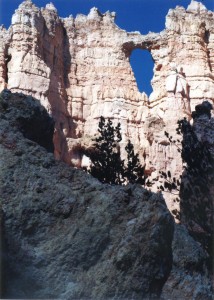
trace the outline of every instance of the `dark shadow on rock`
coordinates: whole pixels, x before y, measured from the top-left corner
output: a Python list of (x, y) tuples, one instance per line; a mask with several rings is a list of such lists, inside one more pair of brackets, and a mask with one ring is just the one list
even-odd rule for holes
[[(65, 154), (68, 152), (66, 138), (68, 137), (76, 138), (75, 133), (76, 125), (71, 120), (70, 115), (67, 109), (68, 97), (66, 88), (71, 85), (68, 76), (71, 68), (72, 58), (70, 52), (70, 43), (67, 30), (61, 20), (57, 21), (56, 32), (50, 32), (50, 28), (48, 28), (48, 23), (51, 24), (56, 21), (57, 16), (53, 13), (49, 21), (43, 16), (43, 29), (44, 35), (38, 34), (39, 43), (43, 47), (37, 47), (36, 51), (38, 51), (38, 56), (43, 59), (44, 63), (48, 68), (51, 71), (49, 77), (50, 82), (46, 96), (50, 106), (51, 114), (55, 122), (55, 138), (57, 141), (55, 148), (55, 155), (58, 159), (63, 160), (67, 163), (70, 163)], [(55, 42), (55, 33), (57, 35), (57, 39)]]
[(193, 125), (190, 125), (187, 121), (183, 126), (182, 157), (183, 160), (187, 165), (181, 179), (180, 198), (180, 205), (181, 223), (186, 225), (190, 234), (195, 238), (195, 240), (200, 242), (209, 255), (208, 265), (212, 271), (213, 265), (213, 250), (214, 235), (213, 212), (214, 190), (214, 118), (211, 117), (211, 113), (212, 105), (207, 101), (205, 101), (201, 104), (196, 106), (195, 110), (192, 114), (193, 120)]
[(214, 239), (213, 230), (214, 229), (213, 218), (214, 184), (214, 120), (211, 116), (212, 105), (207, 100), (201, 104), (196, 106), (195, 110), (192, 114), (193, 120), (193, 125), (185, 119), (178, 121), (177, 133), (182, 135), (181, 148), (181, 156), (185, 166), (181, 179), (180, 190), (180, 212), (177, 212), (177, 217), (181, 223), (175, 225), (172, 247), (173, 255), (173, 263), (172, 270), (163, 288), (161, 296), (161, 300), (174, 299), (172, 300), (189, 299), (201, 299), (212, 300), (213, 296), (212, 276), (213, 266), (213, 243)]
[(0, 96), (1, 98), (0, 103), (1, 109), (4, 113), (4, 118), (7, 118), (17, 129), (21, 131), (24, 137), (30, 140), (35, 142), (46, 149), (49, 152), (54, 152), (53, 138), (54, 128), (54, 121), (49, 115), (45, 108), (41, 105), (40, 101), (33, 98), (33, 97), (18, 93), (13, 94), (8, 90), (3, 90)]
[(0, 297), (1, 299), (4, 298), (5, 292), (5, 274), (6, 268), (5, 263), (6, 259), (5, 242), (3, 228), (3, 211), (0, 207)]
[(195, 299), (212, 300), (213, 296), (212, 282), (212, 278), (209, 276), (207, 268), (207, 258), (208, 256), (206, 252), (203, 248), (194, 238), (190, 236), (186, 227), (180, 224), (176, 224), (175, 227), (174, 236), (172, 245), (173, 257), (173, 265), (172, 270), (168, 278), (166, 283), (163, 288), (161, 296), (161, 300), (173, 299), (174, 300), (186, 300)]

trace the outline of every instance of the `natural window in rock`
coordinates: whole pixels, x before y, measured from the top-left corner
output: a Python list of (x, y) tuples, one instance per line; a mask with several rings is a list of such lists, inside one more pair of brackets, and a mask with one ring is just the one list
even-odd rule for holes
[(153, 77), (153, 73), (154, 63), (153, 59), (149, 51), (146, 50), (136, 49), (132, 51), (130, 58), (130, 62), (132, 69), (134, 73), (138, 88), (140, 92), (145, 92), (148, 96), (151, 94), (152, 90), (151, 81)]

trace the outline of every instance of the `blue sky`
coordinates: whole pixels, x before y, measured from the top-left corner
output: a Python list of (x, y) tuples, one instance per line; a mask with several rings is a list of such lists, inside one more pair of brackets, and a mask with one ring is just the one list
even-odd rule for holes
[[(178, 5), (187, 8), (191, 0), (52, 0), (51, 2), (54, 4), (58, 11), (59, 16), (66, 17), (71, 14), (74, 16), (79, 13), (88, 14), (90, 8), (95, 6), (103, 13), (108, 10), (117, 12), (116, 23), (119, 27), (128, 31), (139, 31), (143, 34), (150, 32), (148, 31), (159, 32), (165, 28), (165, 16), (170, 8), (174, 8)], [(152, 71), (153, 65), (149, 51), (135, 50), (131, 57), (131, 62), (140, 91), (144, 90), (147, 94), (151, 93), (150, 81), (153, 73)], [(8, 28), (10, 24), (11, 17), (15, 10), (22, 1), (23, 0), (0, 0), (0, 24), (4, 24)], [(207, 8), (214, 11), (214, 0), (205, 0), (202, 1)], [(51, 1), (45, 0), (32, 0), (39, 7), (43, 7)]]

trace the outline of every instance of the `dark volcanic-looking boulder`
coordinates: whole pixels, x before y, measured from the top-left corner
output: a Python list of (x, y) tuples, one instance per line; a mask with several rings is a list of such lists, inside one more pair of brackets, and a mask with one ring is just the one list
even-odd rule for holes
[[(124, 187), (104, 185), (82, 171), (70, 168), (63, 163), (55, 161), (53, 155), (37, 144), (33, 138), (25, 133), (17, 120), (17, 115), (25, 118), (24, 107), (30, 123), (35, 109), (36, 113), (42, 109), (33, 99), (22, 95), (7, 93), (7, 99), (2, 97), (0, 105), (0, 193), (1, 209), (3, 216), (2, 229), (4, 233), (3, 258), (4, 289), (2, 297), (6, 298), (27, 299), (31, 298), (48, 299), (52, 298), (69, 299), (142, 299), (159, 297), (163, 286), (170, 273), (172, 262), (171, 244), (173, 235), (174, 222), (161, 195), (150, 192), (137, 185), (133, 185)], [(41, 128), (49, 117), (44, 114), (40, 124)]]

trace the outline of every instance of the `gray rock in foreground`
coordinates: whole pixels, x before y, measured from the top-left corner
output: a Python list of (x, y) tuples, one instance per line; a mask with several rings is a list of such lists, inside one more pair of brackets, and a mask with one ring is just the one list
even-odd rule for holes
[[(157, 299), (172, 300), (176, 299), (189, 300), (212, 299), (212, 287), (206, 264), (207, 255), (197, 242), (190, 236), (184, 226), (176, 225), (173, 238), (174, 223), (161, 195), (152, 193), (135, 184), (125, 187), (103, 185), (86, 173), (69, 167), (63, 163), (55, 161), (53, 155), (47, 152), (52, 150), (52, 146), (48, 141), (52, 141), (53, 123), (42, 107), (33, 98), (7, 91), (0, 97), (0, 202), (1, 244), (1, 278), (0, 289), (2, 298), (30, 299), (34, 298), (45, 299), (113, 299)], [(29, 128), (33, 128), (33, 135), (30, 134)]]
[(200, 245), (200, 244), (193, 239), (189, 234), (185, 226), (176, 224), (175, 228), (173, 241), (172, 245), (173, 255), (173, 265), (172, 270), (168, 279), (166, 283), (163, 288), (161, 298), (163, 300), (191, 300), (213, 300), (213, 292), (212, 281), (210, 278), (207, 266), (208, 255)]
[(30, 299), (34, 298), (47, 299), (53, 298), (68, 299), (141, 299), (149, 297), (154, 298), (158, 297), (171, 269), (172, 263), (172, 255), (171, 246), (174, 224), (173, 219), (167, 209), (162, 196), (150, 192), (136, 185), (124, 187), (104, 185), (82, 171), (73, 169), (60, 162), (55, 161), (53, 155), (34, 142), (24, 137), (18, 128), (20, 128), (17, 116), (20, 106), (22, 115), (26, 114), (30, 120), (29, 106), (34, 117), (33, 99), (26, 99), (21, 95), (9, 93), (7, 98), (0, 109), (0, 155), (1, 159), (0, 176), (0, 189), (3, 220), (2, 230), (3, 252), (2, 256), (4, 280), (2, 296), (6, 298), (17, 298)]

